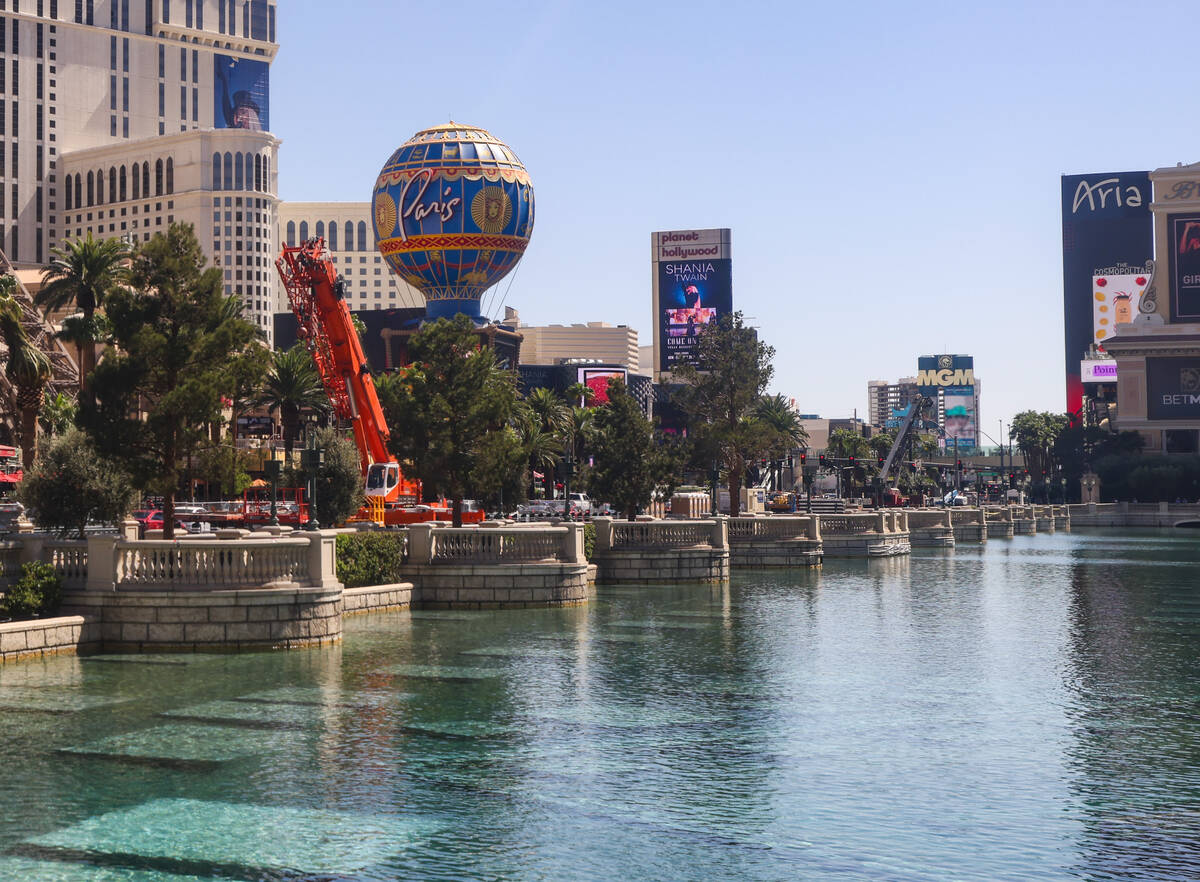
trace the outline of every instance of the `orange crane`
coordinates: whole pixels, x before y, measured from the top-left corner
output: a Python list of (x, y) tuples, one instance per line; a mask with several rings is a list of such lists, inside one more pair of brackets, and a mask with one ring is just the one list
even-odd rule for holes
[(319, 237), (295, 246), (286, 246), (276, 263), (297, 321), (297, 335), (311, 354), (326, 391), (338, 417), (351, 423), (365, 478), (369, 509), (391, 508), (386, 521), (390, 523), (437, 518), (436, 507), (422, 517), (402, 516), (399, 507), (416, 505), (421, 500), (421, 484), (404, 477), (397, 462), (387, 450), (388, 430), (368, 365), (345, 298), (345, 287), (326, 251), (324, 239)]

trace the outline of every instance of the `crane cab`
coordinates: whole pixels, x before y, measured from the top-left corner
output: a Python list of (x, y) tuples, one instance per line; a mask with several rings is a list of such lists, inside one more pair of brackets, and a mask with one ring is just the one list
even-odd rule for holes
[(367, 496), (380, 496), (386, 498), (393, 496), (400, 482), (400, 468), (396, 462), (381, 462), (371, 464), (368, 468), (365, 492)]

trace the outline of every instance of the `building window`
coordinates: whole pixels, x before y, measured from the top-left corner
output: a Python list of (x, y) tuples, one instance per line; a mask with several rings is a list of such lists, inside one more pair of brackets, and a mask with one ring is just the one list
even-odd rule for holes
[[(127, 200), (127, 173), (126, 168), (124, 165), (120, 168), (119, 175), (119, 198), (122, 203)], [(123, 208), (121, 212), (125, 212)]]
[(301, 221), (299, 229), (300, 241), (306, 243), (309, 239), (309, 227), (307, 221)]
[(218, 0), (218, 27), (219, 33), (224, 34), (226, 30), (226, 11), (225, 0)]
[(296, 225), (294, 221), (288, 221), (286, 228), (286, 233), (287, 245), (290, 247), (296, 247)]
[(162, 0), (162, 19), (164, 24), (170, 24), (170, 0)]
[(223, 159), (223, 189), (228, 190), (233, 190), (233, 161), (231, 152), (225, 152)]
[(173, 194), (174, 190), (174, 177), (173, 158), (168, 157), (166, 163), (166, 193), (169, 195)]
[(338, 225), (336, 221), (331, 221), (328, 226), (329, 240), (329, 249), (334, 251), (338, 250)]
[(149, 198), (150, 194), (150, 169), (149, 162), (147, 161), (142, 163), (142, 190), (144, 198)]
[(165, 48), (161, 43), (158, 47), (158, 76), (161, 78), (165, 78)]

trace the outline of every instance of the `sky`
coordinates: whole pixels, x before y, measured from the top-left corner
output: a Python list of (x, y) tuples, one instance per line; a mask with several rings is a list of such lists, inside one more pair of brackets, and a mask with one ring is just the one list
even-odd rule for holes
[(773, 390), (795, 398), (799, 411), (835, 418), (866, 414), (866, 381), (915, 375), (918, 355), (946, 352), (974, 355), (985, 444), (1020, 410), (1065, 410), (1060, 183), (1062, 174), (1141, 170), (1200, 160), (1192, 4), (1147, 2), (874, 3), (581, 2), (417, 4), (386, 2), (293, 0), (279, 4), (279, 53), (272, 67), (272, 129), (281, 140), (278, 187), (284, 201), (369, 201), (378, 171), (395, 148), (417, 131), (449, 120), (484, 127), (510, 145), (531, 173), (537, 200), (536, 226), (524, 258), (490, 302), (519, 308), (521, 320), (533, 324), (603, 321), (636, 327), (642, 346), (652, 343), (651, 231), (731, 227), (734, 306), (775, 350)]

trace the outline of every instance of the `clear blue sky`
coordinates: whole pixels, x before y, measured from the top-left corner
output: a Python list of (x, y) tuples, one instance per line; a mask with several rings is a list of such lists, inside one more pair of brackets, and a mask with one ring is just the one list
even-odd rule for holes
[(632, 325), (651, 344), (650, 231), (732, 227), (734, 303), (777, 349), (775, 390), (795, 397), (802, 411), (842, 417), (865, 408), (865, 382), (915, 374), (917, 355), (948, 351), (973, 355), (983, 386), (982, 429), (991, 435), (1019, 409), (1064, 409), (1059, 175), (1066, 173), (1147, 169), (1200, 159), (1194, 5), (1178, 3), (749, 3), (401, 3), (299, 1), (279, 4), (279, 53), (272, 72), (272, 129), (283, 140), (279, 186), (284, 200), (367, 201), (382, 163), (412, 132), (450, 119), (487, 128), (510, 144), (532, 174), (538, 201), (536, 230), (506, 298), (531, 323), (602, 321)]

